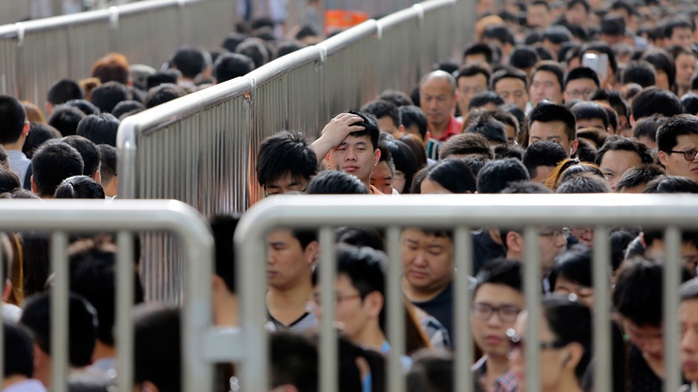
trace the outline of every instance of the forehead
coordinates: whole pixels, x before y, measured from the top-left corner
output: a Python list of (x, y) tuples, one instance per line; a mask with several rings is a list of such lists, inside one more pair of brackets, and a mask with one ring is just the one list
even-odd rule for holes
[(614, 162), (622, 162), (634, 166), (641, 164), (641, 157), (636, 153), (632, 151), (622, 150), (608, 150), (603, 156), (601, 160), (600, 164), (605, 166)]
[(692, 319), (698, 318), (698, 298), (693, 298), (682, 301), (680, 305), (679, 312), (681, 319), (694, 318)]
[(596, 88), (596, 85), (594, 80), (593, 79), (585, 78), (578, 78), (580, 79), (576, 79), (568, 81), (567, 86), (569, 88), (583, 88), (587, 87)]
[(270, 181), (265, 185), (268, 187), (282, 187), (290, 185), (290, 184), (307, 182), (309, 180), (299, 175), (295, 175), (290, 171), (289, 171), (282, 174), (278, 177)]
[(499, 80), (498, 80), (495, 86), (495, 89), (524, 89), (525, 85), (524, 81), (518, 78), (514, 77), (505, 77)]
[(558, 136), (566, 138), (565, 125), (562, 121), (542, 122), (538, 121), (534, 121), (531, 125), (529, 130), (530, 136), (537, 136), (541, 137), (548, 136)]
[(432, 233), (428, 233), (420, 229), (416, 228), (406, 228), (402, 234), (404, 239), (416, 241), (430, 245), (444, 245), (451, 244), (450, 238), (445, 236), (437, 236)]
[(486, 85), (486, 76), (481, 73), (477, 73), (477, 74), (470, 76), (461, 76), (458, 80), (458, 85), (474, 85), (472, 84)]
[(351, 146), (367, 144), (368, 146), (372, 146), (372, 142), (370, 136), (367, 134), (359, 135), (353, 134), (349, 134), (342, 142), (340, 145), (347, 146)]
[(420, 93), (429, 94), (436, 94), (453, 93), (452, 87), (450, 83), (444, 78), (440, 77), (432, 77), (423, 82), (420, 87)]
[(686, 147), (697, 148), (698, 146), (698, 130), (696, 130), (696, 133), (689, 134), (685, 135), (681, 135), (677, 136), (676, 140), (677, 142), (677, 146)]
[(546, 81), (556, 81), (557, 83), (557, 77), (553, 72), (546, 70), (538, 70), (534, 75), (532, 79), (532, 80), (537, 81), (535, 80)]
[(523, 294), (519, 291), (507, 285), (499, 283), (485, 283), (480, 286), (477, 289), (474, 296), (474, 302), (483, 301), (494, 304), (503, 303), (511, 303), (513, 302), (518, 303), (523, 301)]

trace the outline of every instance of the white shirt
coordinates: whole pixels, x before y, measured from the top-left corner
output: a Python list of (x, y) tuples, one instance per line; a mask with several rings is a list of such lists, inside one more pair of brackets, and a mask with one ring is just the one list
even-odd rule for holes
[(14, 150), (7, 150), (10, 166), (11, 171), (13, 171), (19, 178), (21, 186), (25, 185), (24, 184), (26, 173), (31, 162), (22, 151)]
[(45, 392), (47, 391), (41, 382), (37, 380), (33, 379), (27, 379), (27, 380), (14, 384), (9, 387), (2, 389), (2, 392)]

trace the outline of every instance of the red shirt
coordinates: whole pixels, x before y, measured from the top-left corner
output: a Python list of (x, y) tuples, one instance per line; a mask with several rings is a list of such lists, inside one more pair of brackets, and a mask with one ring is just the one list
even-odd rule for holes
[[(437, 140), (441, 142), (444, 142), (453, 136), (461, 133), (461, 129), (462, 125), (452, 114), (450, 117), (450, 121), (446, 128), (444, 133)], [(432, 135), (430, 130), (428, 128), (426, 135), (427, 140), (435, 138)]]

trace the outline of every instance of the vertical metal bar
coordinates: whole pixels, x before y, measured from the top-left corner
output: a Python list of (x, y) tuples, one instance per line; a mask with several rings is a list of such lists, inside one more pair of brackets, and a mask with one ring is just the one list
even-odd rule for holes
[(405, 380), (402, 376), (402, 368), (401, 357), (405, 352), (405, 302), (401, 287), (402, 267), (402, 259), (400, 242), (401, 230), (398, 226), (390, 226), (387, 231), (387, 239), (389, 259), (389, 263), (386, 276), (387, 282), (386, 286), (387, 300), (385, 304), (387, 307), (387, 318), (388, 338), (391, 348), (389, 355), (389, 368), (387, 380), (389, 392), (403, 392), (405, 389)]
[(680, 255), (681, 245), (681, 235), (679, 229), (675, 226), (670, 226), (666, 228), (664, 240), (666, 256), (663, 281), (664, 319), (664, 354), (665, 380), (664, 391), (674, 391), (679, 389), (681, 378), (678, 348), (679, 348), (679, 330), (676, 326), (679, 318), (678, 312), (679, 302), (679, 298), (678, 289), (680, 285), (681, 271), (683, 267)]
[(67, 374), (69, 361), (68, 352), (68, 331), (69, 309), (68, 305), (69, 285), (69, 271), (66, 251), (68, 238), (67, 233), (63, 231), (56, 231), (51, 238), (51, 264), (54, 277), (54, 283), (51, 294), (51, 336), (52, 378), (52, 391), (59, 392), (67, 392)]
[(320, 267), (321, 299), (323, 304), (322, 309), (321, 331), (320, 338), (320, 390), (328, 392), (333, 392), (337, 390), (338, 369), (337, 364), (338, 343), (335, 328), (334, 330), (335, 310), (336, 258), (336, 252), (334, 231), (329, 227), (321, 227), (319, 237), (321, 250)]
[(465, 227), (457, 227), (454, 234), (456, 274), (455, 281), (455, 301), (454, 305), (455, 323), (455, 340), (457, 344), (455, 358), (456, 380), (455, 378), (456, 391), (469, 392), (473, 391), (472, 373), (466, 370), (471, 369), (473, 354), (473, 340), (471, 336), (469, 319), (472, 300), (468, 277), (472, 275), (473, 267), (473, 255), (472, 236), (470, 230)]
[(593, 350), (596, 363), (594, 369), (595, 392), (611, 392), (613, 376), (612, 370), (612, 361), (609, 308), (610, 285), (609, 279), (610, 267), (610, 256), (611, 252), (609, 230), (607, 226), (597, 226), (594, 231), (593, 267), (594, 307), (599, 311), (593, 312)]
[(116, 284), (116, 310), (117, 344), (119, 377), (118, 392), (128, 392), (132, 391), (132, 383), (134, 371), (133, 366), (134, 344), (134, 334), (131, 313), (134, 301), (134, 291), (133, 240), (132, 233), (125, 231), (118, 232), (118, 244)]
[(539, 342), (538, 330), (540, 314), (541, 292), (541, 271), (539, 245), (539, 228), (532, 226), (527, 226), (524, 231), (525, 243), (524, 272), (524, 290), (526, 307), (528, 314), (527, 327), (525, 337), (526, 341), (531, 343), (526, 346), (525, 358), (527, 389), (529, 391), (541, 391), (539, 364), (540, 347), (533, 342)]

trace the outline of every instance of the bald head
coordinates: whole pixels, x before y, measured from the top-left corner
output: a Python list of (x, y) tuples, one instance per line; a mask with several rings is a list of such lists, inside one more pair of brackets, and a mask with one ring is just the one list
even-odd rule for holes
[(457, 83), (455, 77), (447, 72), (441, 70), (437, 70), (429, 73), (423, 76), (420, 82), (420, 90), (429, 82), (437, 81), (446, 82), (451, 88), (452, 95), (456, 93)]
[(456, 104), (456, 81), (454, 77), (448, 73), (443, 71), (434, 71), (424, 76), (420, 83), (420, 106), (427, 118), (428, 127), (429, 131), (433, 137), (438, 138), (443, 135), (449, 123)]

